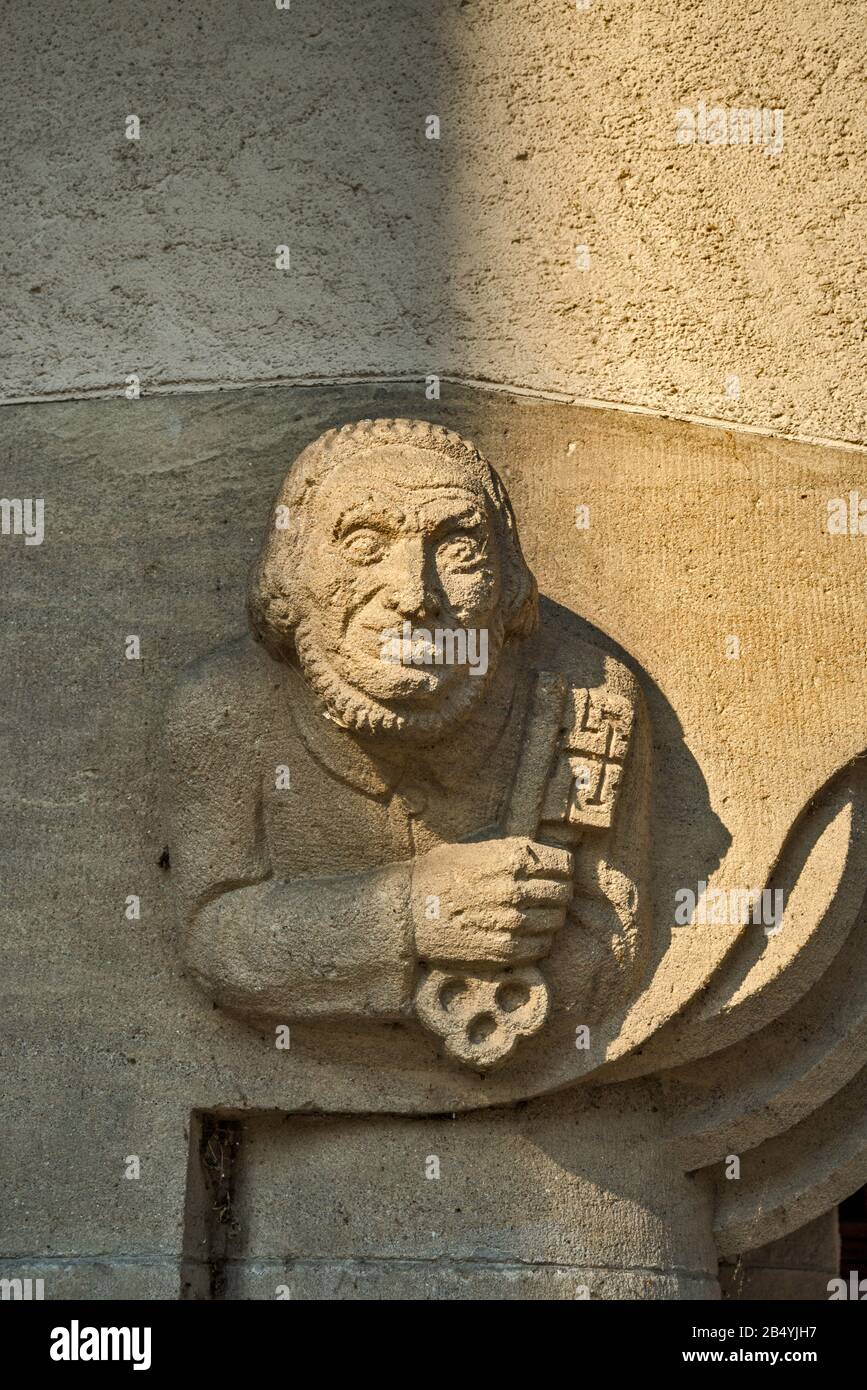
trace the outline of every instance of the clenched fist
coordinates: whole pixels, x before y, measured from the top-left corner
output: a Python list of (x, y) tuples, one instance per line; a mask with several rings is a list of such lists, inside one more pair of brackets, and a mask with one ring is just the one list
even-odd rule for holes
[(412, 910), (418, 958), (467, 965), (508, 965), (539, 960), (549, 952), (554, 934), (562, 926), (573, 889), (572, 878), (573, 856), (567, 851), (521, 837), (506, 837), (444, 845), (417, 858), (412, 881)]

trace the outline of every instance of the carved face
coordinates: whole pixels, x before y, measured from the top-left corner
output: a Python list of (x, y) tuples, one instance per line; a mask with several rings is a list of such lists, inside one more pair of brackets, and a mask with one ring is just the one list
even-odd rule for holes
[(403, 727), (424, 714), (456, 715), (474, 702), (495, 666), (503, 641), (499, 552), (487, 495), (447, 460), (413, 448), (384, 447), (348, 461), (334, 470), (320, 486), (301, 553), (300, 592), (305, 595), (295, 640), (303, 668), (327, 699), (322, 668), (360, 694), (395, 713)]

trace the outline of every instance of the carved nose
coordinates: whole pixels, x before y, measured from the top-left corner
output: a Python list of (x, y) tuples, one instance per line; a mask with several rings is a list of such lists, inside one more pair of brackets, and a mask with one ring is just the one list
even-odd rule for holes
[(422, 545), (406, 542), (395, 557), (395, 571), (391, 587), (392, 591), (391, 597), (394, 608), (404, 618), (424, 618), (437, 616), (440, 609), (439, 602), (427, 583), (426, 559)]

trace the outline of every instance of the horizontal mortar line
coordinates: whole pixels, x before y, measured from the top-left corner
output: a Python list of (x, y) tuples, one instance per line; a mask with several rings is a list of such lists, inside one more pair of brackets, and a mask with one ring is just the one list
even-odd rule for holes
[[(705, 1271), (693, 1270), (678, 1266), (668, 1267), (601, 1265), (588, 1263), (578, 1264), (554, 1261), (476, 1256), (432, 1256), (348, 1255), (266, 1257), (226, 1255), (216, 1260), (219, 1265), (284, 1270), (289, 1266), (318, 1267), (337, 1265), (439, 1266), (526, 1270), (545, 1269), (569, 1272), (627, 1273), (681, 1276), (703, 1280), (713, 1280), (714, 1276)], [(146, 1252), (141, 1254), (98, 1254), (45, 1257), (36, 1254), (0, 1257), (0, 1269), (16, 1267), (20, 1277), (28, 1277), (22, 1268), (28, 1265), (52, 1266), (58, 1268), (77, 1268), (98, 1263), (132, 1266), (160, 1263), (172, 1266), (193, 1266), (212, 1267), (214, 1260), (197, 1256), (155, 1254)]]
[[(284, 1271), (291, 1267), (318, 1268), (339, 1265), (407, 1267), (426, 1267), (529, 1271), (537, 1269), (576, 1273), (580, 1272), (672, 1276), (684, 1277), (705, 1281), (714, 1281), (716, 1277), (705, 1271), (687, 1269), (683, 1267), (628, 1266), (584, 1264), (537, 1260), (500, 1259), (480, 1256), (453, 1257), (448, 1255), (426, 1257), (375, 1255), (346, 1255), (269, 1258), (225, 1255), (217, 1260), (218, 1264), (244, 1268)], [(39, 1266), (59, 1269), (76, 1269), (98, 1264), (132, 1267), (161, 1264), (175, 1268), (194, 1266), (212, 1268), (214, 1260), (195, 1256), (149, 1254), (104, 1254), (47, 1257), (38, 1255), (0, 1256), (0, 1270), (15, 1270), (19, 1278), (27, 1278), (26, 1266)]]
[(827, 1275), (831, 1277), (839, 1277), (837, 1268), (817, 1266), (781, 1265), (758, 1263), (747, 1263), (736, 1258), (727, 1257), (724, 1261), (720, 1261), (720, 1268), (743, 1274), (755, 1271), (763, 1273), (783, 1273)]
[(27, 1277), (25, 1270), (26, 1265), (52, 1266), (58, 1268), (73, 1268), (96, 1263), (130, 1266), (159, 1263), (175, 1266), (180, 1264), (182, 1256), (178, 1254), (143, 1252), (135, 1254), (114, 1254), (106, 1253), (48, 1256), (32, 1253), (13, 1256), (0, 1256), (0, 1271), (16, 1269), (21, 1277)]
[(527, 1271), (538, 1269), (575, 1273), (579, 1272), (675, 1276), (715, 1282), (716, 1276), (705, 1271), (674, 1267), (599, 1265), (589, 1263), (575, 1264), (554, 1261), (476, 1256), (428, 1256), (355, 1255), (266, 1257), (226, 1255), (210, 1259), (194, 1256), (184, 1258), (184, 1265), (210, 1268), (214, 1265), (285, 1271), (291, 1267), (318, 1268), (337, 1265), (412, 1267), (462, 1268)]
[(800, 443), (867, 453), (867, 443), (855, 440), (840, 440), (811, 435), (781, 432), (768, 427), (725, 419), (607, 399), (551, 392), (490, 381), (441, 377), (441, 381), (448, 381), (454, 384), (533, 398), (557, 401), (577, 407), (598, 410), (608, 410), (700, 425), (747, 434), (753, 434), (783, 442)]
[[(867, 443), (855, 440), (836, 439), (813, 435), (778, 431), (770, 427), (602, 398), (586, 397), (563, 392), (523, 386), (512, 383), (435, 373), (441, 383), (598, 410), (608, 410), (700, 425), (789, 442), (867, 453)], [(142, 390), (141, 399), (159, 395), (177, 395), (279, 387), (318, 387), (322, 386), (424, 384), (426, 376), (420, 372), (408, 374), (380, 374), (300, 377), (284, 376), (241, 379), (222, 379), (178, 380), (149, 384)], [(0, 398), (0, 407), (7, 406), (99, 399), (123, 399), (124, 384), (118, 383), (106, 387), (72, 388), (61, 391)]]

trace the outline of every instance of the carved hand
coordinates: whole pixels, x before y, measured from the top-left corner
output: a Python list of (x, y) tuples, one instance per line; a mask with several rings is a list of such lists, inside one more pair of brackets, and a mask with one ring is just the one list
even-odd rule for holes
[(518, 836), (440, 846), (415, 860), (412, 882), (412, 912), (417, 953), (421, 960), (480, 966), (525, 963), (543, 958), (550, 950), (554, 933), (562, 927), (573, 889), (572, 877), (573, 857), (570, 852)]

